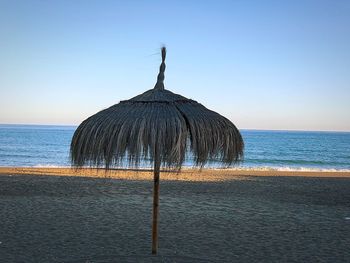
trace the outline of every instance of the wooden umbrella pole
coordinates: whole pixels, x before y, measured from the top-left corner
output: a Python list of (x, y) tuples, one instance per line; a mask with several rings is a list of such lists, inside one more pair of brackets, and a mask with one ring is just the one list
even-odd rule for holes
[(153, 201), (153, 213), (152, 234), (152, 254), (157, 254), (158, 246), (158, 225), (159, 205), (159, 185), (160, 165), (160, 159), (158, 154), (156, 150), (155, 154), (154, 165), (154, 180)]
[[(153, 212), (152, 235), (152, 254), (157, 254), (158, 246), (158, 226), (159, 204), (159, 184), (160, 170), (160, 166), (161, 162), (160, 157), (159, 145), (155, 144), (154, 151), (154, 177), (153, 208)], [(159, 73), (157, 78), (157, 82), (154, 88), (157, 89), (164, 90), (164, 77), (165, 67), (166, 48), (163, 46), (161, 50), (162, 54), (162, 62), (160, 66)]]

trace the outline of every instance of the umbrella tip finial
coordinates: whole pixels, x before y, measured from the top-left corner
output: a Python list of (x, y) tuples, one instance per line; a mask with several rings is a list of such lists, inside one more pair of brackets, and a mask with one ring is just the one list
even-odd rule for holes
[(164, 62), (166, 57), (166, 47), (164, 46), (163, 45), (161, 49), (162, 57), (162, 62)]
[(158, 76), (157, 78), (157, 82), (154, 88), (163, 90), (164, 88), (164, 78), (165, 78), (164, 74), (166, 66), (165, 65), (166, 52), (166, 48), (164, 45), (161, 49), (162, 62), (161, 63)]

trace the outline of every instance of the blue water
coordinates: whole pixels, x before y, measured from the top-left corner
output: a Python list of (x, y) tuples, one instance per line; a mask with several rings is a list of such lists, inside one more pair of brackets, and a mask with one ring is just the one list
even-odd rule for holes
[[(312, 132), (290, 131), (267, 131), (243, 130), (242, 133), (245, 143), (245, 160), (239, 167), (246, 168), (277, 169), (293, 169), (350, 170), (350, 133), (340, 132)], [(28, 167), (65, 166), (70, 166), (69, 159), (69, 147), (72, 136), (76, 127), (72, 126), (15, 125), (0, 125), (0, 166), (24, 166)], [(187, 161), (187, 164), (191, 165), (191, 161)]]

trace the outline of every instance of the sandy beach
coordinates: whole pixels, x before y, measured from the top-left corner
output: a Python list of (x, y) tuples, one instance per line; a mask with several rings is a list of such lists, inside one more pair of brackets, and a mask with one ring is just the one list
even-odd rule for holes
[(347, 262), (350, 257), (350, 174), (345, 172), (240, 171), (232, 170), (184, 170), (180, 173), (161, 173), (159, 256), (150, 256), (151, 240), (152, 175), (150, 171), (133, 171), (117, 170), (110, 173), (89, 169), (76, 171), (66, 168), (0, 168), (0, 262), (234, 262)]
[[(350, 178), (350, 171), (343, 171), (296, 171), (265, 170), (243, 169), (183, 169), (179, 172), (175, 171), (170, 172), (162, 171), (161, 176), (161, 180), (182, 181), (224, 181), (241, 178), (248, 176), (265, 176), (269, 177), (273, 176), (312, 177), (321, 177)], [(101, 178), (108, 178), (132, 180), (153, 180), (153, 170), (119, 169), (111, 170), (107, 172), (103, 169), (92, 169), (88, 168), (84, 169), (60, 168), (40, 168), (10, 167), (0, 167), (0, 174), (27, 175), (42, 175), (65, 176), (75, 176)]]

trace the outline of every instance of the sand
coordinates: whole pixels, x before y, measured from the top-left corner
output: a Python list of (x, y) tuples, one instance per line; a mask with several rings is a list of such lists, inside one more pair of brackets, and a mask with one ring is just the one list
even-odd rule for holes
[[(282, 171), (274, 170), (228, 169), (202, 169), (201, 171), (198, 169), (182, 169), (181, 172), (167, 172), (165, 171), (161, 173), (161, 180), (182, 181), (211, 182), (224, 181), (243, 178), (249, 176), (276, 176), (281, 177), (281, 176), (304, 177), (325, 177), (350, 178), (350, 172), (336, 171), (323, 172), (315, 171)], [(0, 167), (0, 174), (11, 174), (16, 175), (21, 174), (32, 175), (75, 176), (101, 178), (108, 178), (132, 180), (152, 180), (153, 176), (153, 172), (149, 170), (115, 169), (107, 172), (102, 169), (78, 169), (78, 170), (70, 168), (35, 168), (13, 167)]]
[(160, 240), (158, 256), (151, 256), (151, 231), (152, 185), (151, 172), (115, 171), (107, 177), (93, 170), (80, 171), (74, 174), (70, 169), (0, 168), (0, 262), (234, 262), (347, 262), (350, 257), (350, 179), (348, 173), (318, 173), (301, 176), (288, 173), (270, 174), (249, 171), (249, 175), (227, 170), (221, 171), (204, 170), (200, 175), (197, 171), (184, 171), (178, 174), (174, 173), (162, 174), (160, 189)]

